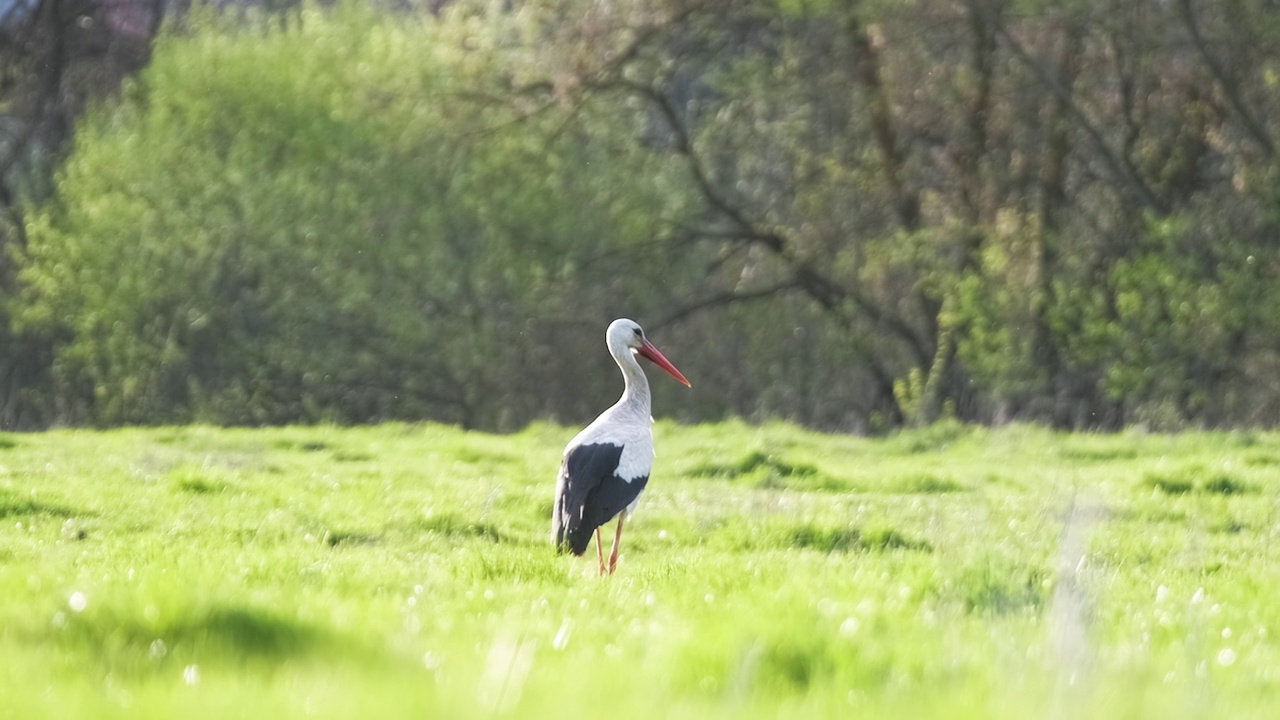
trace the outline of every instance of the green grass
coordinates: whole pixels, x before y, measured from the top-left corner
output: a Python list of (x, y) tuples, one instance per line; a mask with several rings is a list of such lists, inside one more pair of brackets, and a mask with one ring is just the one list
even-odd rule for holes
[(320, 717), (791, 718), (830, 717), (993, 718), (1271, 718), (1280, 688), (1280, 434), (1064, 435), (1020, 425), (996, 431), (945, 425), (874, 440), (810, 433), (785, 424), (692, 426), (657, 425), (657, 466), (640, 511), (627, 527), (618, 575), (597, 578), (593, 558), (556, 557), (548, 544), (551, 497), (560, 451), (575, 429), (541, 424), (507, 437), (436, 426), (222, 430), (200, 427), (4, 435), (0, 440), (0, 690), (6, 717)]

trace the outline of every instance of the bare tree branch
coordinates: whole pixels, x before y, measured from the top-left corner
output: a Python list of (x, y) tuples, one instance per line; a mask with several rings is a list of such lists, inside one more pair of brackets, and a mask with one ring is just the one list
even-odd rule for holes
[(855, 51), (853, 73), (867, 93), (871, 125), (881, 159), (883, 172), (895, 199), (895, 209), (899, 222), (906, 231), (918, 230), (920, 217), (920, 203), (917, 194), (908, 191), (902, 178), (903, 159), (898, 144), (891, 107), (881, 79), (878, 56), (861, 22), (855, 13), (849, 11), (845, 16), (847, 33)]
[(1075, 100), (1071, 90), (1065, 85), (1035, 57), (1029, 53), (1007, 28), (1000, 28), (1000, 34), (1016, 58), (1033, 71), (1039, 80), (1064, 104), (1064, 108), (1087, 135), (1101, 155), (1103, 161), (1116, 179), (1144, 205), (1162, 215), (1167, 215), (1169, 211), (1168, 205), (1156, 195), (1141, 177), (1128, 158), (1117, 153), (1107, 142), (1101, 132)]
[(1180, 0), (1178, 4), (1179, 12), (1197, 50), (1224, 93), (1229, 103), (1239, 116), (1246, 130), (1262, 148), (1269, 159), (1274, 158), (1276, 154), (1276, 147), (1264, 124), (1260, 121), (1244, 99), (1237, 81), (1227, 73), (1223, 65), (1212, 53), (1202, 33), (1190, 0)]
[[(780, 228), (763, 229), (718, 190), (708, 173), (677, 110), (669, 98), (652, 86), (620, 78), (599, 83), (601, 89), (623, 89), (646, 98), (663, 116), (675, 138), (675, 151), (682, 156), (701, 195), (716, 212), (729, 221), (732, 227), (728, 232), (698, 231), (701, 236), (748, 241), (766, 248), (786, 265), (798, 286), (825, 309), (837, 315), (843, 315), (844, 302), (849, 301), (873, 324), (888, 330), (905, 343), (916, 361), (926, 362), (932, 355), (921, 338), (906, 322), (887, 312), (854, 288), (838, 284), (793, 252), (793, 247)], [(851, 318), (843, 317), (841, 323), (852, 326)]]
[(678, 309), (662, 318), (653, 325), (657, 328), (679, 322), (703, 310), (714, 307), (722, 307), (750, 301), (771, 298), (797, 288), (797, 284), (792, 279), (764, 287), (743, 291), (722, 291), (697, 300), (682, 303)]

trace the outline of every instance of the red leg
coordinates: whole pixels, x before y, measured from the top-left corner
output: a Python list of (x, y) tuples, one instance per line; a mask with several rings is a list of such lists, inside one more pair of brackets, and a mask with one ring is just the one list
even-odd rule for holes
[(595, 559), (600, 561), (600, 574), (604, 575), (604, 543), (600, 541), (600, 528), (595, 528)]
[(625, 510), (618, 515), (616, 532), (609, 561), (608, 570), (608, 574), (612, 575), (616, 568), (618, 558), (618, 554), (620, 546), (620, 540), (626, 515)]

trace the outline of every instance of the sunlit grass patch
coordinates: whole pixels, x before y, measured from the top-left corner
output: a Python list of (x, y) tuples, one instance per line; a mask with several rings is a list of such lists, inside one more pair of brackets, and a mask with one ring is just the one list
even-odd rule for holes
[(1190, 493), (1195, 490), (1196, 484), (1194, 478), (1184, 474), (1174, 475), (1149, 473), (1143, 480), (1143, 485), (1167, 495), (1181, 495)]
[(323, 533), (321, 537), (322, 542), (332, 547), (347, 546), (360, 546), (380, 544), (383, 540), (382, 534), (372, 532), (350, 531), (328, 530)]
[(290, 663), (319, 661), (324, 663), (371, 662), (380, 654), (355, 638), (345, 637), (323, 626), (309, 624), (268, 609), (231, 605), (195, 605), (161, 610), (152, 602), (141, 608), (119, 602), (102, 606), (95, 600), (79, 600), (89, 606), (79, 610), (73, 594), (72, 607), (57, 611), (48, 625), (42, 629), (24, 628), (16, 633), (22, 643), (52, 644), (79, 658), (86, 665), (97, 666), (115, 675), (144, 677), (194, 664), (209, 668), (225, 667), (230, 670), (261, 672)]
[(511, 542), (511, 539), (493, 524), (479, 521), (469, 521), (456, 514), (450, 513), (425, 515), (417, 525), (422, 531), (439, 534), (444, 536), (458, 538), (479, 538), (496, 543)]
[(855, 528), (826, 528), (809, 525), (800, 525), (788, 531), (784, 531), (784, 535), (789, 534), (789, 547), (817, 550), (827, 552), (908, 550), (929, 552), (932, 548), (928, 543), (922, 540), (911, 538), (891, 528), (883, 527), (862, 530)]
[(1223, 495), (1235, 495), (1256, 491), (1252, 486), (1225, 473), (1219, 473), (1206, 478), (1200, 486), (1200, 491), (1205, 493)]
[(819, 521), (787, 522), (779, 518), (759, 518), (751, 519), (730, 517), (705, 527), (695, 536), (700, 544), (740, 553), (799, 550), (814, 551), (822, 553), (851, 553), (886, 552), (898, 550), (928, 552), (932, 550), (930, 543), (888, 526), (878, 524), (862, 527), (847, 525), (832, 525)]
[(296, 451), (308, 453), (314, 453), (324, 451), (330, 448), (329, 444), (325, 441), (313, 439), (284, 438), (273, 442), (272, 447), (278, 450), (291, 451)]
[(485, 547), (471, 549), (465, 554), (455, 559), (452, 566), (455, 576), (472, 581), (485, 582), (507, 582), (561, 586), (568, 585), (575, 569), (595, 573), (594, 559), (589, 562), (572, 560), (568, 557), (558, 557), (553, 552), (535, 551), (526, 548)]
[[(1241, 444), (1226, 436), (1066, 436), (1031, 427), (972, 432), (952, 427), (882, 440), (827, 436), (789, 426), (657, 425), (658, 458), (639, 511), (626, 524), (617, 574), (599, 578), (594, 548), (584, 557), (556, 555), (549, 541), (551, 492), (567, 428), (542, 424), (505, 437), (434, 425), (217, 430), (202, 427), (23, 435), (0, 464), (0, 646), (0, 693), (19, 716), (194, 717), (289, 717), (307, 703), (321, 716), (452, 717), (710, 717), (1037, 717), (1051, 712), (1063, 692), (1076, 692), (1091, 717), (1248, 717), (1269, 702), (1280, 612), (1271, 600), (1280, 566), (1271, 541), (1279, 481), (1247, 458), (1277, 445), (1268, 433)], [(1162, 702), (1169, 672), (1226, 699), (1223, 710), (1180, 714), (1180, 704)], [(1092, 678), (1086, 686), (1065, 684), (1065, 648), (1081, 648)], [(583, 691), (573, 708), (562, 705), (568, 677)]]
[(811, 463), (787, 461), (774, 452), (758, 449), (744, 454), (736, 460), (726, 463), (706, 463), (693, 468), (686, 473), (692, 477), (724, 479), (743, 483), (752, 487), (767, 489), (829, 490), (834, 491), (850, 489), (848, 482), (823, 472)]
[(819, 633), (803, 633), (760, 638), (750, 646), (744, 657), (742, 672), (761, 686), (754, 691), (761, 694), (801, 692), (831, 679), (837, 674), (839, 666), (857, 652), (850, 642), (838, 641)]
[(923, 493), (925, 494), (962, 492), (968, 488), (951, 478), (934, 474), (919, 474), (902, 479), (897, 485), (898, 491), (909, 493)]
[(202, 495), (207, 495), (227, 492), (231, 487), (228, 481), (217, 474), (195, 468), (186, 467), (171, 471), (168, 476), (175, 489), (180, 492)]
[(1170, 472), (1150, 472), (1145, 475), (1141, 485), (1167, 495), (1181, 495), (1194, 492), (1198, 493), (1218, 495), (1237, 495), (1256, 491), (1252, 485), (1235, 477), (1228, 473), (1208, 471), (1199, 466), (1184, 468)]
[(974, 438), (986, 432), (980, 428), (964, 424), (954, 420), (945, 420), (926, 427), (900, 430), (885, 440), (884, 446), (886, 450), (910, 454), (918, 454), (943, 451), (960, 441)]
[(1049, 575), (1044, 569), (1018, 561), (1002, 557), (985, 556), (977, 559), (963, 568), (956, 582), (954, 591), (960, 598), (968, 612), (1002, 614), (1020, 612), (1035, 612), (1046, 604), (1050, 590)]
[(1127, 460), (1131, 460), (1139, 456), (1138, 449), (1125, 445), (1097, 446), (1096, 442), (1088, 446), (1065, 446), (1058, 453), (1060, 457), (1069, 460), (1096, 463), (1104, 463)]
[(37, 516), (52, 518), (71, 518), (85, 513), (63, 504), (40, 499), (33, 495), (22, 496), (11, 490), (0, 488), (0, 520), (12, 517)]
[(1276, 466), (1280, 466), (1280, 453), (1257, 453), (1244, 456), (1244, 462), (1249, 466), (1267, 468)]

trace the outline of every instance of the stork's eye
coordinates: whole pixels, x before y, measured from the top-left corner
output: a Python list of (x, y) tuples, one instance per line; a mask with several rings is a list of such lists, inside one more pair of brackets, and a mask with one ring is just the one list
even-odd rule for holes
[(635, 327), (633, 331), (636, 338), (643, 338), (643, 332), (641, 328)]

